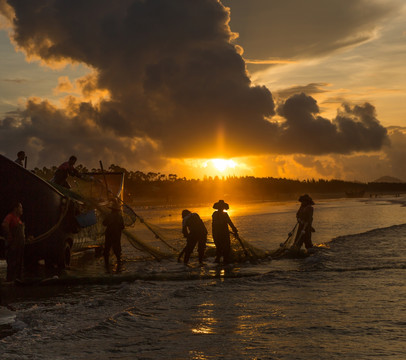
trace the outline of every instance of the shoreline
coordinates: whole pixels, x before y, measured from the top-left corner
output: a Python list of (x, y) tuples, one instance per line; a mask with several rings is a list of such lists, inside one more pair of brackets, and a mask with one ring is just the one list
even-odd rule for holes
[[(185, 197), (177, 199), (165, 199), (154, 197), (141, 197), (137, 199), (129, 201), (123, 201), (130, 206), (142, 208), (143, 207), (169, 207), (192, 206), (207, 206), (219, 200), (218, 198), (206, 199), (205, 200), (195, 197)], [(265, 203), (292, 202), (298, 201), (298, 198), (303, 194), (299, 193), (290, 193), (271, 198), (250, 198), (248, 197), (244, 198), (225, 195), (221, 198), (229, 203), (240, 204)], [(309, 193), (313, 200), (325, 200), (348, 199), (378, 199), (384, 197), (395, 197), (400, 198), (406, 194), (397, 192), (391, 192), (387, 192), (373, 193), (358, 197), (350, 197), (345, 194), (340, 192), (334, 193)]]

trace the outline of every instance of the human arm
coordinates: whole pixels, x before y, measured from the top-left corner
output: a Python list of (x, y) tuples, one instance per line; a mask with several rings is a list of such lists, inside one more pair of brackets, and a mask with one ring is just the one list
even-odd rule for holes
[(182, 229), (182, 233), (185, 238), (187, 238), (189, 234), (188, 229), (187, 231), (187, 226), (183, 226)]
[(238, 230), (233, 223), (230, 218), (228, 214), (227, 215), (227, 222), (228, 224), (231, 228), (233, 233), (236, 234), (238, 233)]
[(79, 178), (83, 178), (82, 177), (78, 170), (72, 165), (73, 166), (69, 166), (68, 171), (68, 172), (70, 176), (74, 176)]

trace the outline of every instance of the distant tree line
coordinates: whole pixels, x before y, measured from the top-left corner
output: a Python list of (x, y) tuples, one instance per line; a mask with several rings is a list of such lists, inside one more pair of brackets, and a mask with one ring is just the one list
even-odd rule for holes
[[(319, 198), (354, 196), (378, 196), (382, 194), (399, 194), (406, 191), (406, 183), (380, 183), (372, 182), (368, 183), (354, 182), (333, 179), (333, 180), (316, 179), (298, 180), (282, 178), (264, 177), (259, 178), (252, 176), (205, 177), (201, 179), (192, 179), (180, 178), (175, 174), (163, 174), (156, 172), (129, 171), (122, 167), (112, 164), (105, 171), (124, 173), (125, 180), (125, 201), (133, 203), (153, 201), (161, 203), (204, 202), (214, 201), (223, 198), (228, 201), (260, 201), (296, 199), (300, 194), (307, 193)], [(39, 176), (47, 180), (51, 179), (57, 167), (40, 169), (35, 167), (34, 172)], [(77, 168), (82, 174), (90, 171), (86, 167), (78, 164)], [(90, 172), (100, 172), (100, 169), (91, 169)]]

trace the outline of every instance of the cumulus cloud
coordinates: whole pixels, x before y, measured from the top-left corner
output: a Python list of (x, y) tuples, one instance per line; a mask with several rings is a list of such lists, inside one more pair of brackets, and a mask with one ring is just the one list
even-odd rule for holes
[[(274, 121), (275, 105), (271, 91), (263, 86), (254, 86), (250, 81), (241, 52), (231, 41), (236, 37), (229, 29), (229, 11), (218, 0), (119, 0), (91, 0), (83, 1), (61, 0), (7, 0), (14, 13), (13, 38), (20, 49), (26, 52), (27, 56), (37, 58), (51, 66), (63, 62), (84, 63), (95, 71), (76, 84), (87, 98), (68, 101), (64, 108), (57, 108), (45, 100), (31, 100), (13, 124), (7, 118), (1, 122), (0, 133), (1, 142), (4, 152), (9, 138), (36, 149), (40, 159), (54, 160), (75, 152), (82, 159), (94, 159), (103, 156), (119, 159), (133, 167), (140, 161), (162, 161), (162, 157), (226, 157), (273, 153), (300, 153), (305, 154), (346, 153), (379, 149), (387, 139), (386, 130), (378, 122), (373, 105), (352, 106), (346, 105), (333, 121), (320, 117), (317, 103), (312, 97), (302, 93), (291, 96), (277, 108), (282, 122)], [(59, 85), (60, 91), (69, 89), (72, 84), (62, 79)], [(100, 94), (98, 101), (91, 97)]]
[[(301, 94), (294, 95), (278, 108), (278, 113), (287, 120), (282, 125), (284, 130), (278, 140), (278, 146), (283, 152), (315, 154), (335, 153), (348, 154), (355, 151), (368, 151), (379, 150), (384, 144), (388, 142), (387, 131), (377, 120), (375, 108), (370, 104), (352, 106), (344, 104), (333, 121), (331, 121), (318, 115), (319, 108), (314, 98), (301, 93)], [(303, 152), (299, 149), (307, 149)]]

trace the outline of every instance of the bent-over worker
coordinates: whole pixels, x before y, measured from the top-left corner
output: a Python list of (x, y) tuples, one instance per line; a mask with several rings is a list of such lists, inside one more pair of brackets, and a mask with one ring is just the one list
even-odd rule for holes
[(72, 188), (71, 187), (67, 181), (68, 176), (75, 176), (79, 178), (82, 178), (81, 174), (78, 171), (74, 166), (77, 160), (76, 156), (72, 155), (67, 162), (65, 162), (58, 167), (51, 181), (68, 189)]
[(179, 257), (179, 260), (183, 252), (184, 254), (184, 264), (187, 265), (189, 261), (191, 255), (197, 243), (198, 245), (198, 252), (199, 264), (203, 264), (204, 255), (206, 246), (208, 232), (203, 222), (198, 214), (196, 214), (186, 209), (182, 211), (182, 232), (186, 240), (186, 245)]

